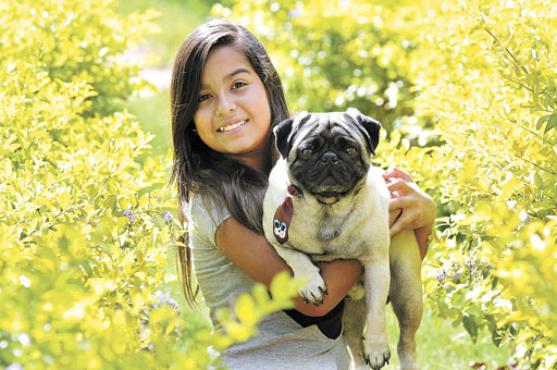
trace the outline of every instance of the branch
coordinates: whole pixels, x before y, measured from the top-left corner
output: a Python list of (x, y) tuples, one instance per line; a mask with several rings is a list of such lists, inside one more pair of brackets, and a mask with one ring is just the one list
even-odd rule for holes
[(517, 66), (523, 70), (527, 75), (529, 72), (526, 67), (524, 67), (509, 49), (505, 46), (504, 47), (502, 43), (486, 26), (482, 26), (485, 31), (502, 47), (503, 47), (507, 54), (513, 59)]
[(527, 159), (520, 157), (516, 157), (532, 165), (540, 170), (548, 173), (554, 176), (557, 176), (557, 173), (543, 167)]

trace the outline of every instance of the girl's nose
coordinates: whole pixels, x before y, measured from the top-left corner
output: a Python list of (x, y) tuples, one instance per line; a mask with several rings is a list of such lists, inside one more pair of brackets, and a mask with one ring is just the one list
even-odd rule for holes
[(218, 99), (217, 114), (220, 115), (226, 115), (236, 110), (236, 105), (234, 99), (230, 96), (226, 94), (221, 94)]

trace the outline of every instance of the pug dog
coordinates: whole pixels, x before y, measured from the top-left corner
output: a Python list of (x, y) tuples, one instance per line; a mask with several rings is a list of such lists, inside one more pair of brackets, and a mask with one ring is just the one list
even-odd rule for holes
[(390, 356), (385, 327), (385, 310), (388, 297), (392, 303), (400, 328), (398, 351), (401, 369), (417, 369), (415, 337), (422, 315), (421, 260), (416, 239), (412, 231), (403, 231), (390, 239), (388, 206), (390, 195), (379, 168), (372, 166), (371, 160), (379, 141), (380, 123), (354, 109), (349, 109), (345, 112), (315, 113), (303, 112), (278, 124), (274, 129), (276, 146), (281, 155), (270, 173), (268, 190), (265, 195), (263, 221), (265, 236), (291, 268), (295, 279), (302, 279), (306, 282), (299, 293), (304, 300), (317, 305), (322, 303), (327, 288), (314, 261), (329, 261), (335, 259), (359, 259), (366, 270), (362, 276), (365, 298), (359, 300), (347, 298), (343, 320), (344, 335), (356, 369), (379, 369), (389, 362)]

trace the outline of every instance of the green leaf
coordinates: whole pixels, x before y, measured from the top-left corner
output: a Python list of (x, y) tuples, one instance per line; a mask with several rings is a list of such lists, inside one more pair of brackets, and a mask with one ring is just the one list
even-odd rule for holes
[(474, 342), (476, 342), (478, 334), (478, 329), (477, 324), (473, 317), (472, 317), (468, 315), (464, 315), (462, 319), (462, 322), (465, 329), (469, 334)]
[(547, 120), (547, 124), (544, 131), (544, 134), (546, 134), (551, 130), (557, 128), (557, 113), (550, 114)]

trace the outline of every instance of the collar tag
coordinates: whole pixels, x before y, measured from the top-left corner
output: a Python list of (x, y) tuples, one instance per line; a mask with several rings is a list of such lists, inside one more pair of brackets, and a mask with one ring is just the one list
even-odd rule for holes
[(273, 219), (273, 233), (277, 241), (281, 244), (285, 244), (288, 240), (288, 230), (293, 214), (293, 204), (291, 196), (286, 196), (281, 205), (276, 209)]

